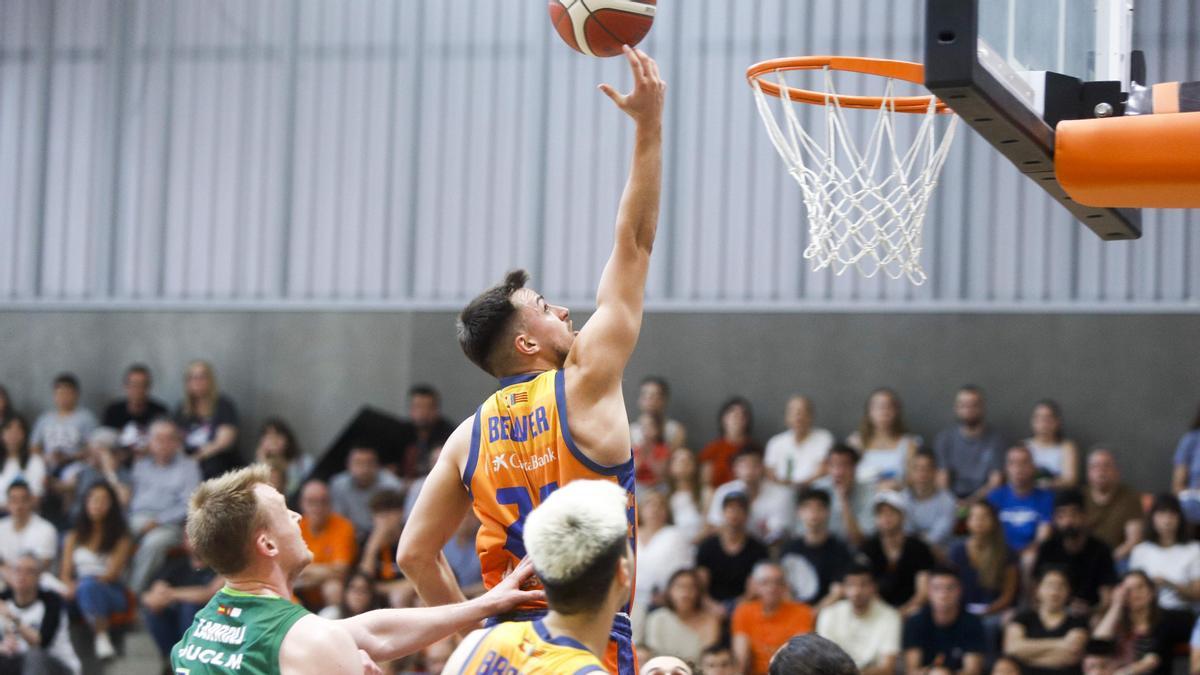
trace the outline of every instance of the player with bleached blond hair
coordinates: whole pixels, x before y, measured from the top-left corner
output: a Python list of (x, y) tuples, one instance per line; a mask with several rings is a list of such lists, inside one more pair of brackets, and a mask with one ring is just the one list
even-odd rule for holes
[(630, 600), (633, 583), (633, 554), (628, 542), (625, 491), (612, 482), (584, 479), (569, 484), (549, 495), (527, 518), (524, 530), (525, 548), (544, 589), (550, 610), (541, 620), (504, 623), (472, 633), (457, 649), (442, 673), (482, 672), (530, 675), (606, 673), (601, 659), (607, 650), (614, 614)]

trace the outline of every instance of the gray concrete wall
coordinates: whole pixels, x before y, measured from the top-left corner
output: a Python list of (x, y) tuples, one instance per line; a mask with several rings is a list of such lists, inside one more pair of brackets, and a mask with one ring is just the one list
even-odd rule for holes
[[(866, 392), (879, 385), (893, 386), (901, 393), (910, 425), (929, 438), (951, 421), (950, 405), (955, 387), (969, 381), (989, 391), (991, 415), (1003, 432), (1016, 439), (1026, 432), (1029, 408), (1038, 397), (1054, 397), (1064, 406), (1069, 434), (1085, 445), (1104, 440), (1116, 445), (1129, 479), (1142, 490), (1161, 489), (1169, 483), (1170, 453), (1200, 402), (1200, 315), (860, 314), (702, 314), (660, 313), (647, 316), (639, 348), (628, 370), (626, 387), (631, 406), (638, 379), (651, 372), (668, 376), (675, 389), (671, 413), (688, 424), (693, 446), (707, 441), (715, 432), (715, 410), (730, 393), (744, 394), (754, 402), (760, 439), (780, 429), (785, 396), (796, 390), (814, 397), (819, 423), (843, 436), (855, 427)], [(134, 359), (148, 363), (157, 375), (156, 394), (174, 404), (180, 396), (183, 364), (194, 357), (214, 361), (221, 386), (237, 401), (251, 435), (263, 417), (278, 413), (292, 421), (310, 453), (323, 448), (361, 404), (402, 411), (408, 384), (428, 380), (443, 389), (447, 412), (456, 418), (469, 414), (494, 383), (462, 358), (454, 339), (451, 313), (314, 313), (0, 312), (0, 381), (10, 389), (20, 410), (37, 412), (49, 403), (49, 380), (60, 370), (73, 370), (83, 379), (85, 403), (95, 409), (119, 392), (122, 369)]]

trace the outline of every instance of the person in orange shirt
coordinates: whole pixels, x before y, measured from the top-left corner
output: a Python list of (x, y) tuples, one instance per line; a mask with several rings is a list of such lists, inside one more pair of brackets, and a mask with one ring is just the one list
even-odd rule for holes
[(304, 541), (313, 554), (313, 561), (301, 574), (295, 585), (296, 593), (306, 606), (315, 606), (321, 603), (321, 586), (329, 579), (344, 580), (356, 557), (357, 549), (354, 526), (348, 519), (332, 511), (330, 491), (326, 483), (319, 480), (311, 480), (302, 487), (300, 501), (301, 520), (299, 524)]
[(734, 457), (746, 446), (756, 447), (752, 438), (752, 413), (749, 401), (741, 397), (733, 397), (722, 405), (718, 418), (721, 436), (711, 442), (702, 449), (698, 456), (702, 469), (702, 476), (706, 484), (715, 488), (734, 479), (732, 465)]
[(785, 576), (781, 567), (775, 563), (763, 562), (756, 566), (749, 582), (751, 598), (738, 603), (732, 617), (731, 627), (734, 654), (741, 672), (750, 675), (767, 675), (773, 654), (793, 636), (812, 632), (814, 628), (814, 611), (806, 604), (788, 600)]

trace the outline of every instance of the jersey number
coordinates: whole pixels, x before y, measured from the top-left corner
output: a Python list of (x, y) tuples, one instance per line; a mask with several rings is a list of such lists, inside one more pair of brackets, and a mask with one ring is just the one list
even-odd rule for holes
[[(526, 487), (509, 487), (497, 489), (496, 494), (497, 503), (503, 505), (516, 505), (518, 509), (518, 519), (506, 528), (507, 537), (504, 548), (519, 559), (523, 559), (526, 554), (523, 538), (523, 527), (526, 518), (534, 508), (531, 491)], [(543, 501), (559, 487), (556, 482), (552, 482), (538, 489), (538, 503)]]

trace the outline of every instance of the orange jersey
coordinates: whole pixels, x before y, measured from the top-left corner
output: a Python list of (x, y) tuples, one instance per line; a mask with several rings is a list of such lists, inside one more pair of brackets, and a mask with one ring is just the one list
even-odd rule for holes
[[(597, 479), (614, 481), (629, 494), (630, 546), (636, 542), (636, 504), (634, 496), (634, 464), (631, 453), (629, 461), (619, 466), (607, 467), (597, 464), (582, 453), (573, 441), (569, 427), (564, 375), (561, 369), (501, 379), (501, 388), (480, 406), (475, 416), (469, 454), (462, 479), (473, 499), (474, 510), (481, 523), (476, 542), (485, 587), (492, 588), (526, 555), (522, 536), (525, 517), (556, 489), (574, 480)], [(523, 609), (545, 609), (544, 602)]]
[(607, 672), (599, 660), (582, 644), (566, 636), (552, 637), (541, 621), (503, 623), (489, 630), (474, 648), (460, 672), (465, 673), (490, 673), (508, 675), (581, 675)]

